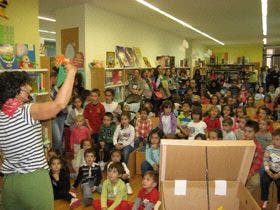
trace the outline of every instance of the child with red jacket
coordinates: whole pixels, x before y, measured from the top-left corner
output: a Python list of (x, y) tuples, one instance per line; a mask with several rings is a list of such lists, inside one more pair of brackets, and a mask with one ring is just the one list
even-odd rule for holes
[(139, 192), (134, 204), (132, 210), (153, 210), (155, 206), (155, 205), (159, 199), (159, 193), (156, 187), (157, 186), (158, 178), (156, 172), (152, 171), (148, 171), (144, 174), (142, 182), (142, 187)]
[(99, 102), (100, 92), (100, 90), (98, 89), (94, 89), (91, 91), (90, 98), (91, 103), (90, 103), (86, 106), (84, 111), (84, 115), (86, 122), (87, 125), (91, 133), (91, 135), (95, 145), (97, 145), (95, 149), (96, 151), (97, 156), (97, 160), (99, 160), (99, 153), (97, 148), (98, 148), (99, 147), (98, 138), (98, 134), (103, 121), (103, 118), (105, 114), (105, 109), (103, 105)]

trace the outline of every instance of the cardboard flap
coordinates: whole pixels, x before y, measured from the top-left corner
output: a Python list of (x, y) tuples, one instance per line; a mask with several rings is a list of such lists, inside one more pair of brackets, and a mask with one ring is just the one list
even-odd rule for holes
[(216, 180), (239, 181), (245, 185), (247, 177), (255, 151), (255, 143), (252, 141), (241, 140), (243, 141), (208, 141), (186, 140), (162, 140), (161, 145), (160, 179), (161, 180), (175, 180), (204, 181), (206, 180), (206, 168), (208, 168), (208, 180)]
[(252, 141), (247, 141), (244, 140), (240, 141), (223, 141), (211, 143), (207, 146), (208, 176), (208, 180), (220, 180), (235, 181), (239, 181), (245, 185), (247, 178), (251, 165), (255, 151), (255, 143)]
[(160, 169), (160, 181), (167, 180), (178, 180), (199, 181), (206, 181), (206, 164), (205, 153), (206, 147), (204, 146), (192, 145), (194, 141), (174, 140), (162, 140), (160, 150), (161, 148), (160, 156), (161, 154)]
[(175, 186), (175, 182), (173, 181), (162, 181), (160, 187), (161, 195), (161, 199), (163, 206), (161, 207), (165, 210), (169, 210), (172, 209), (176, 210), (183, 209), (188, 209), (195, 210), (208, 209), (207, 197), (206, 182), (198, 181), (194, 181), (188, 182), (187, 187), (186, 195), (174, 195)]

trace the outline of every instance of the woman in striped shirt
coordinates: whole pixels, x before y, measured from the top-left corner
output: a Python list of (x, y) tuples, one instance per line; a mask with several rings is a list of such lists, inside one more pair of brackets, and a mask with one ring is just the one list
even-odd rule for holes
[(38, 210), (50, 210), (54, 209), (52, 188), (48, 172), (48, 166), (44, 154), (42, 138), (42, 131), (40, 121), (49, 119), (56, 116), (57, 113), (66, 107), (71, 96), (75, 76), (76, 72), (76, 68), (70, 64), (65, 66), (67, 71), (67, 76), (54, 101), (39, 103), (29, 103), (30, 95), (32, 88), (28, 85), (29, 79), (27, 72), (5, 72), (0, 75), (0, 88), (1, 92), (0, 99), (0, 149), (4, 156), (4, 160), (0, 168), (0, 170), (4, 175), (4, 182), (2, 198), (4, 205), (4, 209), (9, 210), (21, 209)]

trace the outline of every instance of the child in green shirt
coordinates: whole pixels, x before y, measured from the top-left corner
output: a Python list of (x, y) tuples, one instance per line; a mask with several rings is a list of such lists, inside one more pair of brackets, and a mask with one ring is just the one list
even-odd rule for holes
[(192, 120), (191, 115), (191, 106), (189, 102), (186, 101), (182, 103), (182, 108), (181, 112), (177, 117), (177, 133), (179, 138), (187, 139), (188, 137), (188, 132), (187, 127), (188, 123)]
[(93, 206), (95, 210), (130, 210), (132, 205), (127, 201), (127, 192), (125, 183), (120, 179), (122, 175), (122, 171), (123, 169), (121, 163), (117, 162), (118, 163), (112, 163), (109, 167), (107, 171), (107, 178), (103, 183), (101, 197), (101, 202), (100, 200), (96, 200), (93, 202)]
[(99, 133), (99, 142), (100, 146), (99, 153), (101, 162), (100, 163), (102, 170), (103, 170), (105, 163), (106, 162), (110, 160), (110, 155), (111, 151), (114, 147), (113, 142), (113, 138), (116, 127), (114, 123), (113, 122), (113, 114), (109, 112), (106, 112), (103, 118), (103, 123), (100, 128)]

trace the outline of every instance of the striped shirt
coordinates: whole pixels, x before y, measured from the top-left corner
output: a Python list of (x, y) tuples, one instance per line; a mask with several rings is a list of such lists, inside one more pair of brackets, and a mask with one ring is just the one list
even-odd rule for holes
[(13, 117), (6, 116), (1, 110), (0, 113), (0, 149), (4, 155), (4, 161), (0, 169), (3, 174), (20, 173), (27, 173), (35, 171), (37, 169), (49, 169), (45, 157), (43, 148), (42, 135), (42, 130), (41, 125), (39, 121), (35, 121), (32, 117), (30, 111), (31, 104), (26, 104), (18, 108)]
[(267, 145), (264, 155), (264, 164), (265, 170), (269, 170), (268, 169), (275, 171), (273, 172), (280, 172), (280, 149), (274, 147), (274, 145), (269, 145), (268, 147)]

